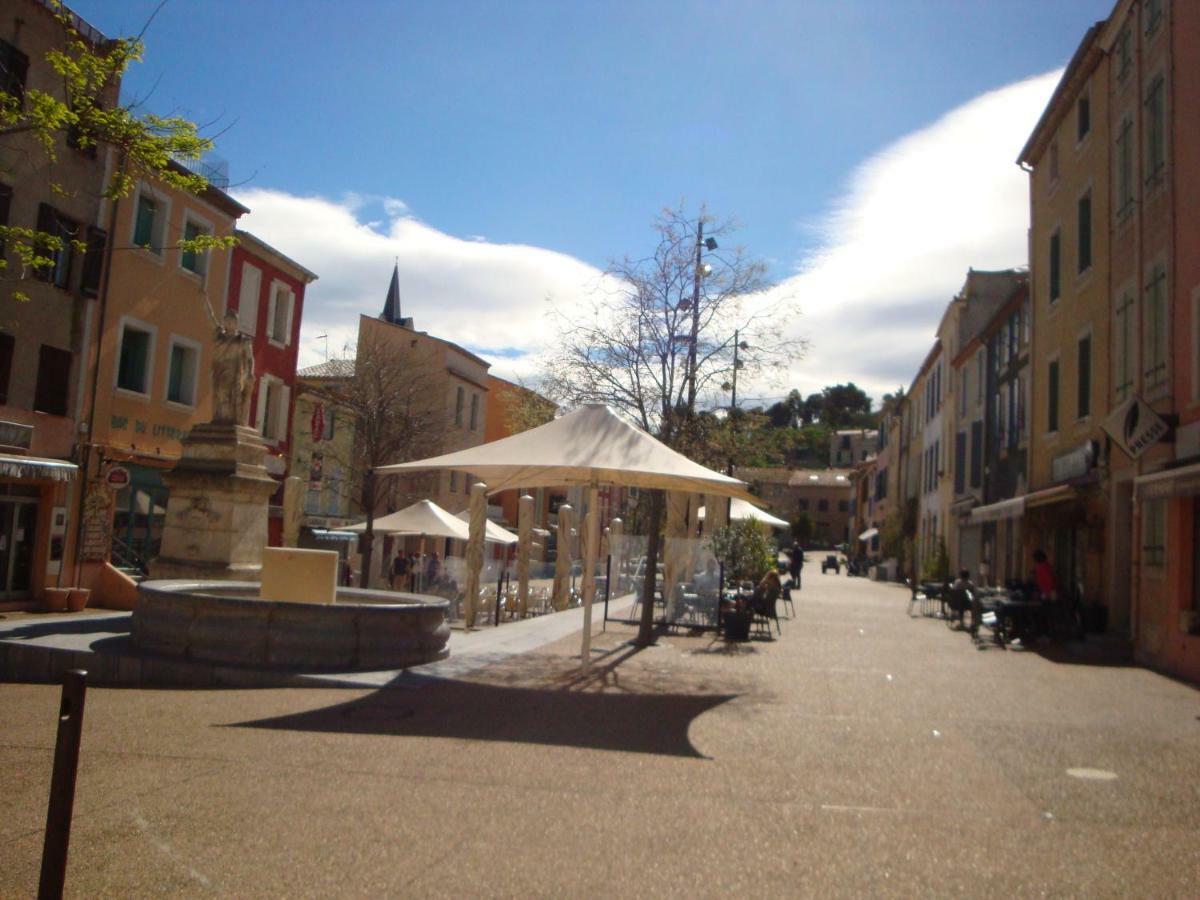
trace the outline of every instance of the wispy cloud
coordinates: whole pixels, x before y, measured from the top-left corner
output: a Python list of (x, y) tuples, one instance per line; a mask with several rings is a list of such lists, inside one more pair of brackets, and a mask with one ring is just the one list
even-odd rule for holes
[(791, 366), (790, 382), (806, 393), (828, 384), (853, 380), (876, 397), (910, 381), (930, 345), (946, 304), (960, 288), (968, 268), (998, 269), (1027, 264), (1028, 178), (1014, 162), (1062, 73), (1058, 70), (987, 93), (947, 113), (940, 120), (888, 146), (854, 170), (843, 197), (823, 221), (816, 223), (819, 249), (796, 263), (798, 273), (775, 289), (797, 297), (804, 315), (791, 327), (809, 341), (809, 353)]
[[(944, 306), (961, 285), (968, 266), (983, 269), (1024, 265), (1027, 258), (1028, 186), (1014, 161), (1061, 74), (1056, 71), (982, 95), (880, 151), (855, 169), (839, 202), (823, 219), (803, 226), (816, 232), (818, 249), (795, 262), (796, 273), (755, 303), (767, 307), (786, 294), (798, 298), (802, 316), (779, 324), (784, 333), (809, 340), (808, 355), (792, 363), (786, 382), (808, 393), (831, 383), (853, 380), (876, 396), (909, 382), (930, 344)], [(336, 199), (252, 188), (237, 195), (252, 211), (241, 224), (321, 276), (308, 290), (303, 319), (301, 365), (322, 360), (325, 343), (314, 338), (326, 333), (331, 355), (354, 342), (359, 314), (377, 315), (383, 304), (394, 259), (399, 261), (403, 314), (415, 316), (417, 327), (460, 343), (492, 361), (497, 374), (509, 377), (533, 374), (537, 355), (554, 340), (545, 320), (547, 298), (564, 308), (598, 288), (602, 272), (570, 256), (534, 246), (490, 243), (481, 235), (455, 238), (416, 218), (401, 198), (351, 193)], [(743, 397), (778, 393), (778, 386), (746, 384)]]

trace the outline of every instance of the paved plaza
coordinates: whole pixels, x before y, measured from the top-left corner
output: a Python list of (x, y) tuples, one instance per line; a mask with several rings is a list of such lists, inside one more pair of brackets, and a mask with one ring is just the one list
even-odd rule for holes
[[(88, 695), (67, 885), (70, 896), (835, 896), (966, 896), (1195, 897), (1200, 869), (1200, 691), (1140, 668), (1094, 664), (1097, 657), (1040, 646), (1024, 651), (980, 650), (937, 618), (910, 618), (904, 589), (821, 572), (810, 564), (795, 610), (779, 638), (727, 646), (707, 634), (664, 636), (657, 647), (635, 650), (628, 625), (597, 632), (592, 673), (578, 671), (579, 624), (554, 616), (497, 629), (461, 646), (440, 670), (344, 686), (214, 689), (93, 688)], [(53, 685), (0, 684), (0, 897), (36, 894), (59, 690)]]

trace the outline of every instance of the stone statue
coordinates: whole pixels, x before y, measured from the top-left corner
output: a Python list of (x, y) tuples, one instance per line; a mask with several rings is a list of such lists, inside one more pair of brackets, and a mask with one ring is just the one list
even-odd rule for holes
[(213, 409), (212, 422), (221, 424), (247, 425), (254, 382), (254, 365), (252, 339), (239, 331), (237, 314), (230, 312), (224, 316), (221, 328), (217, 328), (213, 350), (212, 389), (213, 393)]

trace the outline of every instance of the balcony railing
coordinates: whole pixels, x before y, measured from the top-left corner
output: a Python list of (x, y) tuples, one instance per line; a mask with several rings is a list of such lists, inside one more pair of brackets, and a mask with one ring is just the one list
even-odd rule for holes
[(193, 174), (201, 176), (212, 186), (221, 190), (227, 190), (230, 182), (228, 169), (229, 165), (227, 161), (212, 155), (207, 155), (201, 159), (174, 157), (174, 162)]

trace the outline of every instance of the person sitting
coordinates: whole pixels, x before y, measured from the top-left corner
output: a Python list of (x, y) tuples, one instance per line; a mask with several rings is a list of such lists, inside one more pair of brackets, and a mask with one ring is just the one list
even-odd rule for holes
[(778, 570), (772, 569), (767, 572), (755, 588), (752, 601), (754, 612), (772, 619), (776, 618), (775, 605), (782, 591), (782, 585)]
[(720, 576), (715, 558), (707, 561), (704, 571), (696, 575), (694, 581), (697, 593), (706, 600), (715, 599), (718, 593)]

